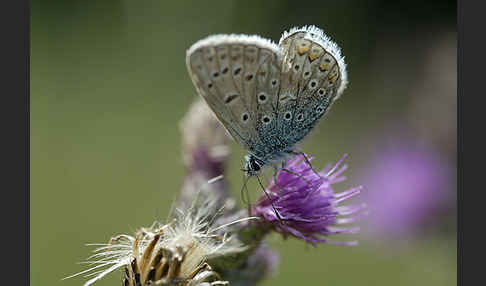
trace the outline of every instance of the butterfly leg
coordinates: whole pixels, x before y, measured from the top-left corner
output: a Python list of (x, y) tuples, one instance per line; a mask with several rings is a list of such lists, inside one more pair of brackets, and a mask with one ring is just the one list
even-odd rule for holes
[(307, 179), (303, 176), (297, 173), (285, 168), (282, 168), (281, 170), (293, 175), (294, 175), (299, 178), (305, 181), (309, 187), (312, 187), (312, 185), (308, 179)]
[[(278, 190), (283, 190), (283, 188), (278, 184), (277, 179), (277, 175), (279, 170), (277, 166), (275, 165), (273, 165), (274, 171), (273, 176), (274, 184), (280, 189)], [(283, 169), (285, 166), (285, 162), (282, 162), (282, 165), (280, 169)]]
[[(297, 177), (303, 180), (307, 183), (309, 187), (312, 187), (312, 185), (308, 179), (307, 179), (303, 176), (286, 168), (285, 167), (286, 162), (282, 162), (282, 164), (280, 170), (284, 171)], [(274, 182), (277, 187), (281, 190), (283, 189), (277, 184), (277, 178), (276, 180), (278, 170), (277, 169), (274, 165)]]
[[(273, 203), (273, 201), (263, 185), (259, 177), (260, 176), (256, 176), (259, 183), (259, 185), (260, 185), (271, 204), (274, 211), (280, 223), (283, 225), (283, 221), (282, 218), (279, 213), (275, 207)], [(276, 177), (274, 173), (275, 184), (276, 182)], [(276, 186), (280, 188), (278, 185)]]
[(305, 161), (314, 173), (320, 178), (322, 178), (320, 174), (314, 169), (310, 161), (304, 152), (300, 151), (291, 151), (288, 153), (295, 155), (301, 155), (303, 156)]

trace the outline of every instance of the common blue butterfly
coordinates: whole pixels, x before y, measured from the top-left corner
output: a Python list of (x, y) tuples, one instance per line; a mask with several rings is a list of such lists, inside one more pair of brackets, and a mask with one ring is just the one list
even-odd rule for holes
[(247, 176), (256, 176), (264, 167), (271, 166), (277, 169), (279, 164), (296, 154), (296, 145), (301, 142), (329, 109), (333, 102), (340, 97), (347, 84), (346, 64), (339, 48), (322, 30), (314, 26), (303, 26), (283, 33), (278, 45), (271, 41), (256, 35), (212, 35), (193, 44), (187, 51), (186, 62), (190, 76), (200, 96), (204, 99), (231, 136), (249, 152), (245, 157), (245, 172)]

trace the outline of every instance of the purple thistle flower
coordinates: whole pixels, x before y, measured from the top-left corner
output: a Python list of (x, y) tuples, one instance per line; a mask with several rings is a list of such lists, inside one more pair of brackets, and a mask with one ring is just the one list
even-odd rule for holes
[[(341, 242), (330, 240), (324, 237), (334, 234), (355, 233), (359, 231), (359, 227), (338, 228), (337, 225), (352, 223), (359, 218), (363, 205), (340, 206), (342, 202), (360, 193), (361, 187), (357, 187), (340, 193), (335, 193), (331, 186), (336, 183), (344, 181), (346, 177), (340, 176), (347, 168), (346, 164), (341, 166), (345, 156), (333, 166), (330, 165), (316, 174), (305, 160), (304, 155), (299, 155), (289, 160), (284, 168), (290, 171), (280, 170), (277, 175), (276, 179), (278, 186), (271, 180), (267, 189), (268, 196), (263, 193), (253, 210), (253, 214), (262, 217), (265, 224), (269, 224), (276, 231), (282, 234), (285, 238), (290, 235), (304, 240), (313, 245), (326, 242), (343, 245), (357, 245), (356, 241)], [(281, 218), (281, 221), (272, 207), (274, 206)]]
[(378, 237), (382, 240), (390, 239), (395, 242), (398, 237), (409, 236), (422, 229), (428, 223), (437, 223), (437, 213), (452, 197), (453, 193), (450, 187), (453, 183), (451, 178), (454, 174), (450, 172), (448, 164), (433, 150), (418, 146), (412, 141), (403, 139), (397, 143), (393, 141), (380, 148), (380, 155), (374, 158), (361, 176), (367, 187), (368, 191), (366, 197), (370, 210), (370, 215), (367, 221), (371, 235)]

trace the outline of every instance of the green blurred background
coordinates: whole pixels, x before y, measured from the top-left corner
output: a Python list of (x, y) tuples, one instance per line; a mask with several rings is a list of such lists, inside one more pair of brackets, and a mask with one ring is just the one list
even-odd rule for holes
[[(147, 1), (39, 1), (31, 1), (31, 180), (30, 245), (31, 285), (82, 285), (84, 278), (60, 279), (85, 268), (75, 263), (86, 259), (92, 249), (86, 243), (107, 242), (112, 235), (133, 232), (141, 226), (149, 226), (155, 218), (165, 219), (185, 173), (181, 159), (179, 122), (196, 95), (185, 66), (185, 51), (194, 42), (210, 34), (221, 33), (257, 34), (277, 41), (283, 31), (297, 25), (313, 24), (322, 28), (342, 47), (348, 66), (350, 84), (343, 96), (301, 148), (318, 158), (316, 164), (321, 167), (340, 158), (343, 153), (349, 153), (347, 180), (338, 190), (360, 184), (360, 171), (367, 168), (370, 157), (378, 152), (382, 136), (392, 125), (405, 123), (411, 126), (415, 138), (438, 151), (451, 167), (450, 179), (445, 183), (444, 196), (449, 198), (440, 212), (436, 213), (433, 222), (400, 243), (366, 240), (358, 248), (322, 245), (315, 249), (293, 239), (285, 241), (276, 235), (269, 238), (270, 244), (280, 252), (280, 265), (275, 276), (264, 281), (262, 285), (456, 285), (455, 181), (456, 131), (456, 5), (454, 1), (403, 1), (403, 5), (390, 1)], [(234, 143), (228, 177), (233, 191), (238, 196), (241, 179), (242, 149)], [(121, 273), (115, 272), (96, 285), (119, 285)], [(438, 137), (430, 134), (446, 125), (447, 129)], [(256, 198), (259, 191), (256, 187), (251, 197)]]

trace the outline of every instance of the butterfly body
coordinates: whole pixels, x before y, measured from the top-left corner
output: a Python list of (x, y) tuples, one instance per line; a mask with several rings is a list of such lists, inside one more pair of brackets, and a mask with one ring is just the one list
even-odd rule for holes
[(339, 49), (319, 28), (311, 27), (296, 28), (284, 33), (278, 45), (258, 36), (234, 35), (213, 35), (197, 42), (188, 50), (186, 62), (190, 76), (200, 96), (202, 96), (231, 136), (249, 152), (245, 157), (245, 171), (248, 176), (256, 175), (267, 166), (277, 166), (295, 154), (296, 145), (303, 140), (342, 92), (347, 84), (347, 77), (344, 61)]

